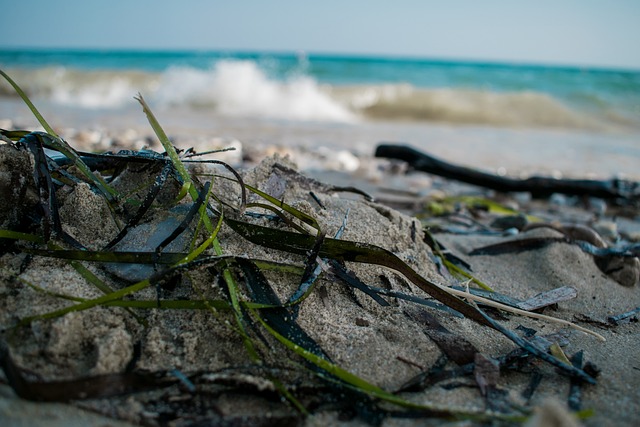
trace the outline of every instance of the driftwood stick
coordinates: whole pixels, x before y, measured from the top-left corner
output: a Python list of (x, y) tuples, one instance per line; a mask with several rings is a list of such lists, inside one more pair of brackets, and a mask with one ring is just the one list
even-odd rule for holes
[(502, 192), (529, 192), (535, 197), (547, 197), (555, 193), (560, 193), (568, 195), (588, 196), (612, 200), (617, 200), (629, 202), (636, 201), (640, 198), (640, 183), (621, 179), (601, 180), (573, 179), (559, 179), (535, 176), (525, 179), (517, 179), (484, 172), (474, 169), (449, 163), (408, 146), (391, 144), (381, 144), (376, 148), (375, 156), (396, 159), (407, 162), (413, 169)]

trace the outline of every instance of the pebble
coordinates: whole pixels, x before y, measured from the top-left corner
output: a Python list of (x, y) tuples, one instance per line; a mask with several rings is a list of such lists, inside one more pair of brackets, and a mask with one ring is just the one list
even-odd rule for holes
[(604, 238), (612, 242), (616, 241), (620, 239), (616, 222), (608, 220), (601, 220), (594, 222), (591, 226), (594, 230)]
[(511, 215), (499, 217), (493, 220), (490, 224), (491, 227), (500, 230), (507, 230), (511, 229), (522, 230), (528, 223), (526, 215), (522, 214), (518, 214), (516, 215)]

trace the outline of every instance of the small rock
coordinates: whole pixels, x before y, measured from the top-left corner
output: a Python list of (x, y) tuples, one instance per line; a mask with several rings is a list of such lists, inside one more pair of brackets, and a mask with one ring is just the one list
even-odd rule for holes
[(618, 240), (620, 236), (618, 232), (617, 225), (614, 221), (601, 220), (594, 222), (591, 226), (594, 230), (604, 238), (610, 241), (614, 242)]
[(601, 270), (611, 278), (621, 285), (627, 287), (631, 287), (640, 281), (640, 260), (636, 257), (632, 258), (626, 257), (608, 257), (604, 258), (595, 258), (596, 263)]
[(493, 228), (500, 230), (506, 230), (514, 228), (518, 230), (522, 230), (528, 223), (526, 215), (522, 214), (518, 214), (516, 215), (512, 215), (499, 217), (492, 221), (490, 225)]
[(370, 324), (371, 323), (367, 320), (359, 317), (355, 319), (355, 323), (357, 326), (364, 327), (368, 327)]

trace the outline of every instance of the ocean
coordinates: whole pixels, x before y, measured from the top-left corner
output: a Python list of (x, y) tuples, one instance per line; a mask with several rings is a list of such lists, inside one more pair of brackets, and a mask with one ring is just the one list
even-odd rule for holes
[[(15, 79), (45, 114), (65, 122), (59, 126), (143, 126), (144, 118), (132, 96), (140, 92), (174, 132), (208, 133), (252, 143), (340, 147), (359, 153), (371, 151), (377, 142), (392, 140), (408, 143), (449, 159), (492, 168), (564, 170), (578, 174), (592, 173), (636, 175), (640, 160), (640, 71), (405, 58), (290, 53), (195, 51), (20, 50), (0, 50), (0, 67)], [(0, 119), (28, 122), (28, 114), (8, 84), (0, 83)]]

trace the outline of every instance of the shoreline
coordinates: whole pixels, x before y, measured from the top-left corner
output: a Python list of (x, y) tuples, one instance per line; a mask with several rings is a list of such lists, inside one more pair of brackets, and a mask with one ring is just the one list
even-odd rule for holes
[[(290, 153), (302, 171), (325, 168), (329, 171), (345, 171), (344, 165), (316, 161), (340, 150), (369, 163), (377, 145), (381, 143), (399, 143), (408, 145), (446, 161), (496, 173), (519, 177), (537, 174), (558, 177), (587, 178), (621, 178), (640, 180), (640, 148), (637, 142), (640, 134), (625, 132), (594, 133), (582, 131), (548, 128), (525, 128), (409, 122), (366, 122), (357, 123), (303, 122), (227, 117), (181, 109), (158, 109), (155, 113), (176, 146), (183, 149), (193, 147), (198, 151), (205, 151), (225, 145), (240, 145), (248, 152), (271, 152)], [(46, 102), (38, 108), (52, 126), (74, 145), (91, 152), (103, 152), (111, 149), (111, 143), (116, 140), (120, 148), (139, 149), (156, 139), (141, 110), (132, 99), (131, 107), (115, 110), (93, 110), (59, 107)], [(7, 127), (17, 126), (28, 129), (38, 129), (39, 125), (25, 105), (18, 99), (2, 99), (0, 103), (0, 123)], [(348, 171), (353, 171), (353, 166), (347, 166)]]

